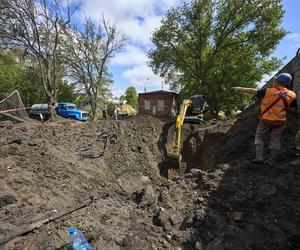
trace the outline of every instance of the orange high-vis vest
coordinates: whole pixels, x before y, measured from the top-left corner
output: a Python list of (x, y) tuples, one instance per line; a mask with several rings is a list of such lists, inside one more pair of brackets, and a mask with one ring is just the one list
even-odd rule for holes
[(262, 99), (261, 106), (261, 119), (263, 120), (274, 121), (286, 121), (286, 114), (288, 106), (291, 104), (296, 97), (296, 94), (292, 91), (291, 91), (286, 88), (267, 88), (266, 91), (264, 98)]

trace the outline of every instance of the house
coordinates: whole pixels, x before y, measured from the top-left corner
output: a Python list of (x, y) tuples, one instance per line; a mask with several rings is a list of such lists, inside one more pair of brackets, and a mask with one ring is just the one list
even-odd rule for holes
[(139, 93), (138, 98), (138, 112), (143, 114), (147, 114), (155, 116), (163, 117), (174, 116), (176, 115), (176, 103), (178, 96), (179, 95), (174, 92), (161, 90), (160, 91), (156, 91), (143, 93)]

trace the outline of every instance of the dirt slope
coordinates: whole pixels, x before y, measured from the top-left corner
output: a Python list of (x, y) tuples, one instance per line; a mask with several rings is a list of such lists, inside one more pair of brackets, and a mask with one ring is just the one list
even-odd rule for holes
[[(206, 200), (206, 219), (199, 225), (193, 228), (193, 234), (194, 240), (188, 242), (190, 248), (198, 238), (208, 249), (300, 249), (300, 221), (299, 217), (300, 209), (300, 170), (291, 166), (289, 162), (295, 158), (294, 137), (298, 127), (296, 117), (290, 113), (288, 124), (283, 133), (281, 154), (278, 161), (273, 167), (266, 164), (258, 165), (251, 163), (255, 153), (253, 142), (257, 123), (258, 106), (254, 106), (241, 115), (223, 136), (219, 132), (208, 134), (202, 146), (202, 151), (198, 153), (201, 158), (199, 166), (205, 169), (213, 167), (209, 172), (200, 172), (194, 181), (199, 184), (200, 189), (208, 189), (209, 196)], [(265, 149), (265, 157), (270, 152)], [(205, 166), (205, 162), (212, 163)]]
[[(168, 180), (158, 175), (162, 157), (159, 144), (164, 123), (154, 118), (139, 116), (132, 120), (120, 121), (108, 121), (82, 124), (63, 120), (43, 125), (16, 125), (6, 122), (0, 124), (1, 143), (0, 154), (0, 241), (19, 231), (23, 231), (34, 223), (62, 213), (81, 204), (89, 205), (45, 224), (39, 228), (3, 243), (0, 248), (5, 249), (67, 249), (67, 230), (71, 225), (80, 228), (84, 233), (95, 249), (295, 249), (300, 248), (300, 216), (300, 175), (287, 162), (294, 157), (293, 138), (297, 125), (293, 119), (285, 130), (283, 140), (285, 154), (280, 163), (274, 166), (262, 165), (253, 165), (250, 161), (254, 155), (253, 140), (257, 121), (255, 109), (251, 109), (234, 121), (230, 120), (205, 133), (195, 164), (200, 169), (192, 169), (190, 173)], [(101, 132), (115, 132), (118, 136), (109, 142), (108, 147), (103, 156), (96, 159), (84, 158), (75, 153), (75, 148), (85, 148), (92, 141), (88, 136), (74, 141), (81, 134), (96, 135)], [(95, 154), (103, 147), (103, 143), (97, 142), (92, 149)]]

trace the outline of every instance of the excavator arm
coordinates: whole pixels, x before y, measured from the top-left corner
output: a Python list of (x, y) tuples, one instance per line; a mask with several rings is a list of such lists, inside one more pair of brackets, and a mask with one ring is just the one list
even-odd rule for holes
[(178, 159), (178, 161), (181, 161), (180, 147), (181, 143), (181, 132), (184, 121), (188, 107), (191, 106), (192, 102), (193, 101), (189, 99), (185, 99), (182, 103), (180, 107), (180, 110), (176, 120), (176, 131), (175, 142), (172, 155), (168, 155), (175, 159)]
[(166, 127), (167, 130), (166, 137), (165, 149), (163, 157), (165, 164), (163, 170), (166, 170), (168, 178), (172, 178), (174, 175), (184, 173), (187, 169), (189, 167), (188, 164), (195, 155), (196, 154), (199, 143), (202, 143), (198, 139), (197, 132), (200, 127), (205, 123), (201, 117), (200, 117), (204, 112), (207, 105), (202, 95), (195, 95), (188, 99), (186, 99), (181, 103), (179, 111), (174, 124), (169, 123)]

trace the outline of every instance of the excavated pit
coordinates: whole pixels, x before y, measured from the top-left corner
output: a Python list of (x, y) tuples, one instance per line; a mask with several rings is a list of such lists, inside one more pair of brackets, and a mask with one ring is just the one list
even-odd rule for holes
[[(52, 123), (38, 124), (14, 124), (7, 122), (0, 122), (0, 249), (68, 249), (67, 227), (73, 226), (82, 230), (94, 249), (300, 249), (300, 225), (300, 173), (287, 162), (296, 158), (293, 141), (297, 125), (296, 118), (292, 116), (283, 134), (283, 148), (281, 160), (274, 166), (252, 164), (250, 160), (254, 157), (253, 139), (257, 122), (257, 110), (254, 106), (235, 120), (227, 120), (201, 132), (199, 147), (193, 148), (194, 143), (184, 143), (183, 154), (188, 163), (186, 174), (169, 179), (162, 177), (162, 162), (165, 145), (163, 140), (167, 138), (165, 123), (153, 117), (139, 116), (131, 120), (121, 121), (103, 121), (87, 123), (59, 120)], [(89, 151), (93, 155), (105, 151), (100, 158), (87, 158), (80, 153)], [(116, 135), (107, 140), (107, 135)], [(93, 143), (95, 136), (100, 139)]]
[(225, 132), (214, 134), (214, 132), (223, 128), (225, 123), (223, 122), (204, 124), (199, 124), (185, 123), (181, 130), (180, 151), (181, 161), (173, 158), (176, 135), (176, 127), (174, 122), (168, 122), (164, 124), (158, 145), (163, 155), (162, 162), (159, 163), (160, 174), (164, 177), (169, 179), (175, 176), (187, 173), (192, 169), (197, 169), (208, 170), (214, 167), (216, 163), (215, 158), (215, 152), (213, 149), (217, 142), (218, 139), (214, 140), (213, 138), (219, 138)]

